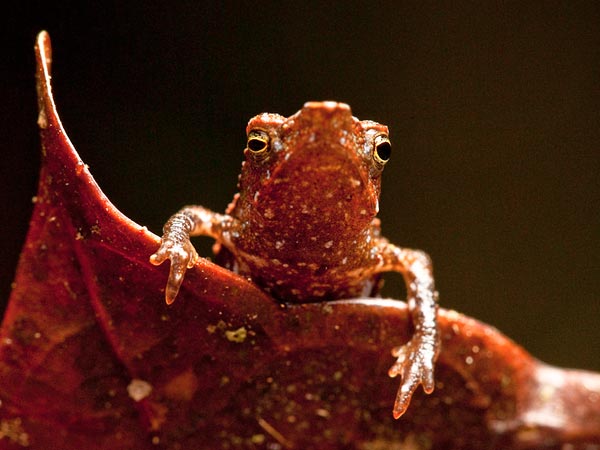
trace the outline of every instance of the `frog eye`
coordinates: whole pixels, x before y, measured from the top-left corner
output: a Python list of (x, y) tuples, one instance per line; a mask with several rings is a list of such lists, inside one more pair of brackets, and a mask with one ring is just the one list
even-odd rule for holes
[(269, 141), (269, 136), (265, 131), (261, 130), (252, 130), (248, 133), (247, 148), (252, 157), (258, 160), (265, 158), (268, 154), (270, 148)]
[(379, 134), (375, 136), (374, 141), (373, 160), (379, 167), (383, 167), (391, 157), (391, 144), (389, 139), (387, 135), (383, 134)]

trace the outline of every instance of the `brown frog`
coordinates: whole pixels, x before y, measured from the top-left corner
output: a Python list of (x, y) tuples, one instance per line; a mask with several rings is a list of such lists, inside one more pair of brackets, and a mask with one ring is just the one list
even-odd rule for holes
[(308, 102), (299, 112), (287, 118), (277, 114), (264, 113), (251, 119), (247, 127), (247, 144), (239, 182), (239, 191), (224, 216), (200, 206), (186, 206), (170, 218), (164, 227), (161, 246), (150, 260), (155, 266), (170, 258), (171, 266), (166, 289), (166, 303), (171, 304), (177, 295), (186, 270), (194, 266), (199, 257), (190, 241), (189, 236), (204, 235), (214, 238), (217, 262), (250, 279), (280, 302), (314, 302), (377, 295), (380, 273), (390, 271), (401, 272), (407, 285), (408, 303), (415, 329), (412, 339), (406, 344), (391, 351), (397, 360), (388, 372), (391, 377), (401, 375), (402, 379), (393, 410), (394, 417), (398, 418), (406, 411), (412, 395), (420, 383), (427, 394), (434, 390), (433, 370), (439, 347), (439, 338), (436, 320), (437, 300), (430, 258), (424, 252), (397, 247), (380, 235), (380, 222), (377, 218), (382, 170), (392, 154), (387, 127), (372, 121), (360, 121), (352, 115), (349, 105), (333, 102)]

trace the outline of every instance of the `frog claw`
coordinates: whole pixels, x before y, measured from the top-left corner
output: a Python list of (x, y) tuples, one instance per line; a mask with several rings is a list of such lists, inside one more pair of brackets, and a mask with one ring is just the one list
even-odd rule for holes
[(186, 270), (192, 268), (197, 262), (199, 257), (194, 247), (188, 239), (183, 239), (180, 243), (172, 239), (163, 237), (161, 245), (154, 255), (150, 255), (150, 262), (154, 265), (160, 265), (169, 258), (171, 262), (168, 281), (165, 290), (165, 300), (168, 305), (172, 304), (177, 296), (184, 278)]
[(167, 252), (161, 247), (158, 251), (150, 256), (150, 263), (156, 266), (157, 266), (163, 263), (168, 257)]
[(411, 400), (413, 394), (416, 389), (417, 385), (416, 383), (412, 384), (407, 384), (403, 383), (400, 387), (398, 391), (394, 405), (393, 411), (393, 415), (394, 419), (399, 419), (407, 410)]
[(397, 419), (405, 413), (410, 403), (412, 396), (420, 384), (422, 386), (425, 393), (429, 394), (433, 392), (434, 388), (433, 363), (435, 358), (435, 354), (428, 350), (427, 346), (424, 346), (420, 339), (413, 338), (410, 342), (403, 346), (394, 348), (391, 353), (398, 358), (393, 366), (389, 369), (388, 374), (392, 378), (400, 375), (402, 379), (397, 393), (393, 411), (394, 418)]
[(172, 262), (169, 277), (165, 290), (165, 299), (167, 304), (169, 305), (173, 303), (178, 293), (183, 280), (186, 268)]
[(389, 375), (394, 378), (396, 375), (400, 374), (400, 370), (404, 361), (406, 360), (407, 354), (408, 345), (404, 345), (406, 346), (401, 346), (393, 348), (391, 352), (392, 356), (396, 357), (397, 359), (396, 363), (390, 368)]

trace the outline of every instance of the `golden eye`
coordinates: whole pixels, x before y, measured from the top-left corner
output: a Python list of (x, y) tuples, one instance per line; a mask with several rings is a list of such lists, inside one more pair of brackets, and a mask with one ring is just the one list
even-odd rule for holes
[(387, 163), (391, 156), (391, 144), (389, 139), (387, 135), (383, 134), (379, 134), (375, 136), (374, 141), (373, 159), (376, 164), (381, 167)]
[(269, 152), (270, 148), (269, 141), (269, 136), (265, 131), (261, 130), (252, 130), (248, 133), (247, 148), (254, 159), (260, 160), (266, 157)]

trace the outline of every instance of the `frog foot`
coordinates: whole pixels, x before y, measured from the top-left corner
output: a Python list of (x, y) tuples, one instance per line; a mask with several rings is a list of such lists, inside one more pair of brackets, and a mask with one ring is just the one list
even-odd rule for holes
[(413, 394), (420, 383), (423, 387), (423, 390), (428, 394), (432, 393), (434, 389), (434, 363), (436, 355), (435, 347), (426, 336), (416, 334), (408, 343), (404, 345), (393, 349), (391, 354), (398, 358), (393, 366), (389, 369), (388, 373), (391, 378), (400, 375), (402, 379), (397, 394), (393, 410), (393, 415), (396, 420), (405, 413), (408, 407)]
[(160, 265), (169, 258), (171, 262), (169, 276), (165, 290), (165, 298), (167, 304), (172, 304), (177, 296), (185, 274), (186, 270), (193, 267), (199, 259), (198, 254), (187, 236), (182, 237), (178, 236), (168, 237), (163, 236), (160, 247), (154, 254), (150, 256), (150, 262), (154, 265)]

